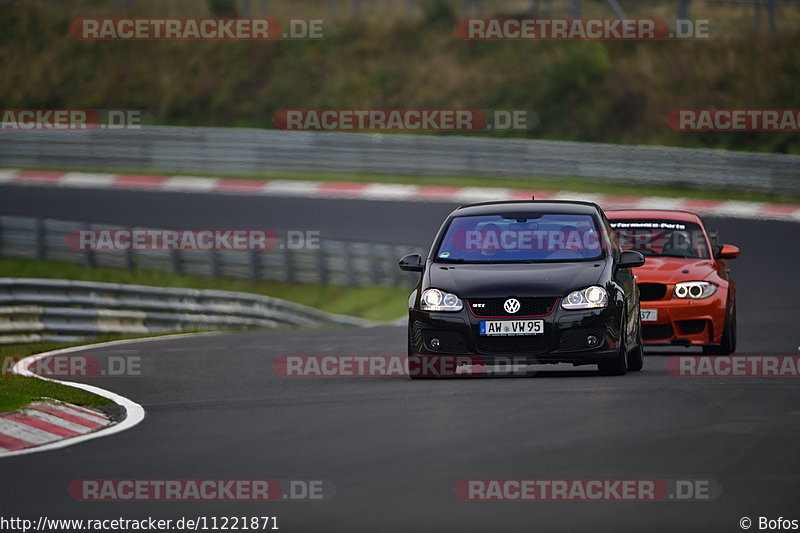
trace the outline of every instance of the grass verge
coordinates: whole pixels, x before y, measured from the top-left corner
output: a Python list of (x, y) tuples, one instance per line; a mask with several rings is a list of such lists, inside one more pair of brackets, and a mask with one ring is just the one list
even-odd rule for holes
[(56, 383), (45, 381), (37, 378), (14, 375), (1, 375), (0, 380), (0, 413), (13, 411), (23, 408), (33, 401), (43, 398), (50, 398), (77, 405), (88, 407), (98, 407), (112, 403), (107, 399), (85, 391)]

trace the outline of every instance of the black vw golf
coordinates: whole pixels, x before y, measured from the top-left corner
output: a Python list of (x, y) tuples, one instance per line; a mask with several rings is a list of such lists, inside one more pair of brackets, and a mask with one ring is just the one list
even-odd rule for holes
[[(621, 250), (602, 210), (593, 202), (525, 201), (483, 203), (459, 207), (442, 223), (426, 260), (416, 253), (401, 258), (400, 269), (422, 273), (418, 284), (409, 299), (408, 349), (411, 360), (441, 360), (463, 355), (488, 366), (504, 360), (525, 364), (552, 363), (597, 364), (601, 373), (618, 375), (642, 369), (643, 357), (638, 291), (631, 268), (643, 265), (644, 257), (637, 252)], [(412, 370), (411, 377), (423, 377)]]

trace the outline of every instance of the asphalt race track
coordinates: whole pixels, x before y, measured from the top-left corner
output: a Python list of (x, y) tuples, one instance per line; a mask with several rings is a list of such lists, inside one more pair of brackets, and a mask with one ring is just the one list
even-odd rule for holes
[[(665, 371), (668, 352), (648, 351), (644, 371), (620, 377), (600, 377), (593, 368), (547, 367), (523, 377), (453, 379), (426, 381), (381, 377), (335, 378), (281, 378), (272, 371), (273, 358), (283, 355), (399, 355), (405, 353), (404, 327), (362, 329), (282, 330), (168, 339), (86, 350), (83, 354), (141, 356), (144, 376), (119, 378), (99, 377), (87, 381), (142, 403), (148, 418), (130, 431), (60, 450), (0, 460), (0, 502), (16, 516), (35, 518), (46, 512), (50, 518), (126, 518), (198, 516), (277, 516), (281, 531), (738, 531), (743, 516), (799, 519), (800, 469), (796, 448), (800, 438), (800, 380), (789, 378), (680, 378)], [(441, 204), (200, 195), (142, 192), (71, 190), (5, 186), (0, 187), (0, 213), (159, 226), (297, 229), (322, 229), (322, 236), (428, 245), (441, 219), (453, 206)], [(800, 346), (797, 224), (743, 220), (710, 220), (724, 241), (740, 245), (743, 255), (731, 263), (738, 289), (739, 355), (796, 355)], [(225, 478), (322, 479), (336, 487), (336, 495), (327, 501), (252, 503), (77, 502), (66, 493), (72, 480), (94, 478)], [(453, 493), (457, 480), (479, 478), (595, 479), (713, 479), (723, 491), (714, 501), (612, 502), (464, 502)]]

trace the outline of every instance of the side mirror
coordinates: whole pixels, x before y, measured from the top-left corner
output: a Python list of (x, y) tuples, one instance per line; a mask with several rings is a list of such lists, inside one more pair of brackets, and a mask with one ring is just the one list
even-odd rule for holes
[(424, 265), (420, 254), (415, 253), (413, 254), (409, 254), (403, 257), (399, 260), (398, 265), (400, 269), (405, 271), (420, 272), (424, 272)]
[(632, 251), (623, 251), (618, 262), (617, 267), (620, 268), (632, 268), (639, 267), (645, 264), (645, 258), (640, 252)]
[(724, 244), (716, 255), (717, 258), (724, 259), (733, 259), (739, 256), (740, 250), (737, 246), (729, 244)]

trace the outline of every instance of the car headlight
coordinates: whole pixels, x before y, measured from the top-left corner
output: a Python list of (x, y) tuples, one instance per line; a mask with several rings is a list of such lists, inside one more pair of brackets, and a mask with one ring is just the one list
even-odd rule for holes
[(422, 310), (429, 311), (460, 311), (463, 307), (463, 303), (456, 295), (436, 289), (427, 289), (422, 293), (421, 304)]
[(602, 308), (606, 307), (608, 300), (607, 291), (602, 287), (598, 286), (592, 286), (584, 289), (572, 292), (562, 300), (562, 308), (568, 310), (585, 309)]
[(717, 288), (717, 286), (709, 282), (701, 281), (690, 281), (688, 282), (680, 282), (675, 285), (674, 294), (675, 297), (680, 298), (701, 299), (706, 298), (714, 294)]

